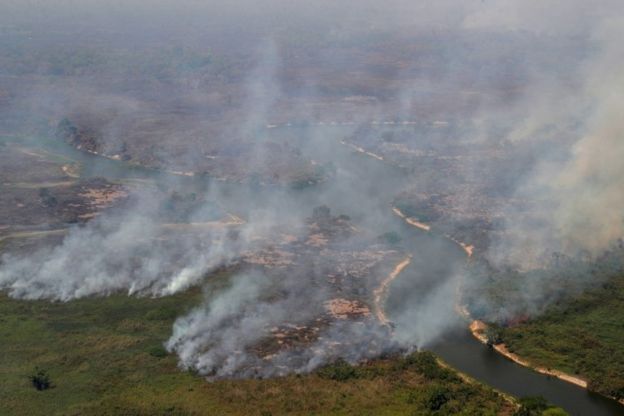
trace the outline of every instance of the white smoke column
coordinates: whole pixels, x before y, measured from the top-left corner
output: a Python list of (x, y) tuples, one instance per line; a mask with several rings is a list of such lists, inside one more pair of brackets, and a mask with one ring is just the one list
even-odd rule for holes
[[(180, 368), (195, 370), (211, 379), (234, 377), (262, 377), (309, 372), (340, 357), (355, 364), (363, 359), (372, 358), (398, 347), (387, 329), (373, 320), (365, 322), (345, 320), (331, 322), (327, 328), (322, 329), (317, 340), (309, 344), (282, 349), (275, 354), (261, 356), (259, 352), (250, 350), (263, 340), (272, 337), (270, 329), (284, 324), (305, 326), (322, 311), (322, 289), (311, 287), (299, 279), (277, 280), (258, 272), (247, 272), (234, 277), (232, 286), (217, 296), (212, 296), (185, 316), (178, 318), (175, 322), (172, 335), (166, 344), (168, 350), (178, 355)], [(266, 292), (276, 285), (289, 295), (277, 300), (268, 300)]]
[(180, 365), (186, 368), (193, 368), (204, 374), (210, 374), (217, 377), (230, 376), (240, 371), (243, 364), (251, 369), (256, 364), (256, 358), (246, 353), (245, 349), (266, 334), (267, 325), (279, 323), (284, 319), (285, 310), (259, 300), (260, 295), (269, 285), (268, 279), (263, 274), (248, 274), (235, 278), (233, 286), (209, 303), (200, 306), (186, 316), (178, 319), (174, 324), (173, 333), (167, 344), (168, 349), (177, 353), (180, 359)]
[(594, 38), (602, 47), (600, 57), (590, 68), (585, 93), (593, 111), (587, 122), (586, 133), (573, 149), (573, 157), (554, 178), (552, 188), (555, 192), (560, 203), (554, 217), (556, 228), (564, 242), (563, 250), (569, 252), (584, 248), (594, 254), (604, 249), (614, 240), (624, 235), (624, 120), (621, 116), (624, 112), (624, 73), (620, 70), (624, 65), (624, 49), (620, 41), (624, 35), (624, 18), (608, 20)]
[(85, 225), (70, 228), (62, 243), (52, 248), (43, 248), (24, 256), (3, 254), (0, 270), (0, 289), (7, 290), (10, 296), (25, 299), (48, 299), (64, 301), (95, 295), (105, 296), (115, 292), (124, 291), (130, 294), (161, 296), (170, 295), (198, 283), (208, 272), (233, 260), (245, 245), (244, 241), (231, 241), (226, 226), (196, 235), (184, 235), (183, 239), (177, 238), (169, 233), (166, 239), (162, 239), (163, 230), (155, 212), (151, 208), (155, 202), (150, 197), (143, 194), (138, 203), (114, 213), (105, 213)]
[(457, 291), (459, 275), (455, 275), (436, 287), (424, 298), (412, 303), (408, 304), (397, 313), (394, 322), (398, 330), (394, 335), (397, 343), (405, 348), (424, 347), (430, 344), (459, 322), (454, 306), (454, 302), (457, 297)]
[[(600, 20), (590, 40), (595, 49), (579, 69), (580, 88), (535, 86), (527, 90), (524, 100), (527, 104), (536, 103), (534, 110), (510, 133), (509, 139), (517, 143), (538, 143), (542, 152), (533, 172), (521, 185), (506, 212), (505, 235), (494, 242), (488, 254), (493, 263), (514, 265), (525, 269), (542, 266), (554, 251), (575, 257), (581, 253), (598, 254), (624, 235), (624, 181), (624, 122), (621, 117), (624, 106), (624, 77), (620, 70), (624, 62), (624, 50), (619, 42), (623, 34), (621, 17)], [(529, 208), (514, 205), (519, 201), (527, 202)]]

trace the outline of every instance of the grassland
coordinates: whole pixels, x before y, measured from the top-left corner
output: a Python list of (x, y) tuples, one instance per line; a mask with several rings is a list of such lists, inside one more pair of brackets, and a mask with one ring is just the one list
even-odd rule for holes
[[(227, 380), (210, 383), (192, 372), (179, 370), (175, 356), (166, 353), (161, 344), (170, 336), (173, 319), (201, 301), (202, 290), (194, 289), (178, 295), (158, 299), (129, 297), (120, 294), (102, 298), (90, 298), (64, 303), (16, 300), (0, 294), (0, 372), (2, 379), (0, 391), (0, 415), (211, 415), (346, 414), (371, 415), (436, 414), (489, 415), (513, 413), (514, 407), (497, 393), (478, 384), (466, 382), (452, 370), (441, 367), (431, 353), (419, 353), (403, 358), (385, 358), (356, 367), (340, 362), (312, 374), (265, 380)], [(48, 371), (53, 387), (42, 391), (36, 390), (28, 377), (35, 373), (35, 367)], [(227, 282), (227, 272), (213, 277), (215, 284), (208, 292)]]
[(599, 286), (576, 297), (561, 302), (538, 317), (522, 324), (502, 329), (502, 339), (510, 350), (537, 365), (555, 369), (578, 375), (588, 381), (590, 389), (609, 396), (624, 400), (624, 321), (624, 275), (620, 275)]

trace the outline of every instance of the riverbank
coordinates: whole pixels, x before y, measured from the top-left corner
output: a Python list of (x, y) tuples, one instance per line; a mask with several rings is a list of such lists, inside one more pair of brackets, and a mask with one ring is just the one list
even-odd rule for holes
[[(587, 381), (580, 378), (561, 371), (549, 369), (533, 365), (526, 360), (511, 352), (509, 350), (505, 344), (496, 344), (491, 347), (500, 354), (518, 364), (529, 368), (542, 374), (555, 377), (559, 379), (576, 385), (583, 388), (587, 389), (588, 385)], [(486, 333), (488, 329), (488, 325), (484, 322), (479, 320), (473, 320), (469, 327), (471, 332), (474, 337), (485, 345), (489, 345)]]
[(454, 372), (464, 382), (468, 384), (482, 388), (489, 388), (496, 392), (499, 396), (503, 398), (511, 407), (517, 410), (521, 407), (518, 401), (518, 399), (511, 395), (494, 388), (486, 384), (455, 368), (438, 356), (436, 359), (437, 364), (441, 367)]
[(389, 325), (390, 321), (385, 313), (383, 306), (383, 301), (390, 285), (411, 262), (413, 256), (409, 255), (397, 265), (395, 267), (389, 275), (381, 282), (380, 286), (373, 291), (374, 299), (374, 307), (375, 315), (382, 325)]
[(415, 219), (411, 217), (406, 216), (399, 208), (395, 207), (391, 208), (395, 214), (402, 218), (405, 222), (424, 231), (430, 231), (431, 227), (428, 225), (418, 221)]
[(461, 304), (461, 291), (458, 289), (458, 302), (455, 309), (459, 315), (464, 317), (469, 323), (469, 330), (473, 337), (483, 344), (491, 348), (499, 354), (517, 364), (544, 375), (556, 378), (563, 381), (593, 392), (618, 402), (619, 404), (624, 405), (624, 399), (619, 399), (589, 388), (589, 382), (583, 378), (558, 370), (536, 365), (532, 363), (528, 360), (515, 353), (511, 352), (505, 343), (491, 344), (488, 339), (487, 332), (489, 328), (488, 324), (480, 320), (474, 319), (470, 314), (466, 307)]
[[(364, 414), (429, 414), (429, 401), (442, 391), (447, 401), (443, 406), (450, 413), (509, 415), (516, 409), (507, 398), (481, 383), (467, 383), (458, 372), (434, 366), (429, 353), (416, 353), (407, 357), (397, 356), (369, 361), (357, 366), (344, 365), (309, 373), (262, 379), (241, 379), (210, 382), (190, 371), (180, 371), (176, 354), (168, 354), (161, 345), (171, 335), (171, 328), (176, 318), (202, 302), (206, 293), (215, 293), (229, 284), (231, 271), (223, 270), (211, 277), (211, 290), (205, 292), (198, 287), (166, 297), (129, 297), (120, 293), (105, 297), (88, 298), (67, 302), (19, 301), (0, 294), (0, 306), (8, 338), (0, 347), (2, 357), (3, 387), (0, 392), (0, 415), (96, 414), (215, 414), (245, 415), (254, 414), (321, 414), (325, 415)], [(36, 366), (47, 371), (54, 387), (41, 393), (32, 387), (27, 377)]]
[[(624, 405), (624, 396), (622, 388), (624, 384), (624, 351), (622, 347), (624, 340), (621, 324), (624, 318), (624, 305), (621, 300), (624, 293), (624, 275), (619, 274), (601, 283), (585, 290), (548, 309), (529, 321), (510, 327), (500, 328), (500, 337), (508, 349), (530, 363), (539, 363), (542, 367), (555, 368), (569, 374), (579, 374), (588, 384), (588, 389), (604, 396), (618, 400), (620, 405)], [(609, 263), (605, 261), (604, 270), (609, 271)], [(593, 278), (600, 279), (601, 273), (596, 273)]]
[[(431, 231), (431, 227), (426, 224), (420, 223), (413, 218), (411, 222), (405, 221), (408, 225), (418, 228), (422, 231)], [(465, 331), (466, 338), (469, 339), (471, 344), (474, 344), (475, 349), (482, 351), (487, 349), (482, 348), (481, 345), (475, 342), (472, 339), (468, 331)], [(466, 245), (463, 245), (456, 241), (453, 242), (459, 244), (465, 253), (470, 257), (473, 251), (466, 249), (470, 246)], [(385, 289), (382, 291), (382, 295), (379, 299), (383, 298), (383, 292), (390, 286), (390, 282), (395, 281), (393, 279), (385, 285)], [(515, 390), (506, 388), (507, 387), (501, 387), (508, 391), (515, 392)], [(497, 383), (490, 380), (488, 382), (493, 385), (497, 385)], [(508, 372), (515, 376), (515, 371), (508, 371)], [(475, 358), (474, 353), (470, 358), (471, 360)], [(354, 155), (354, 157), (359, 157), (359, 155)], [(395, 215), (400, 215), (395, 211)], [(506, 363), (508, 361), (500, 359)], [(509, 363), (508, 364), (513, 367), (513, 364)], [(471, 374), (479, 374), (477, 373), (471, 372)], [(448, 235), (444, 237), (450, 238)], [(477, 379), (481, 379), (481, 377), (477, 377)], [(389, 199), (384, 198), (384, 201)], [(487, 377), (482, 379), (487, 380)], [(542, 377), (537, 375), (536, 375), (536, 377)], [(378, 163), (376, 162), (370, 162), (373, 163)], [(418, 226), (420, 225), (424, 227)]]
[[(491, 345), (494, 351), (517, 364), (530, 369), (544, 375), (550, 376), (588, 390), (588, 381), (581, 378), (562, 371), (556, 370), (534, 365), (517, 354), (511, 352), (505, 344)], [(484, 322), (479, 320), (473, 319), (466, 307), (462, 305), (461, 296), (461, 288), (462, 282), (460, 278), (458, 285), (455, 309), (457, 313), (469, 322), (469, 330), (473, 337), (483, 344), (489, 346), (487, 334), (488, 325)], [(393, 212), (407, 223), (415, 227), (427, 232), (431, 231), (431, 227), (406, 216), (400, 209), (393, 207)], [(471, 259), (474, 253), (474, 246), (458, 241), (450, 236), (446, 235), (444, 236), (461, 247), (466, 254), (468, 260)], [(624, 400), (617, 400), (619, 403), (624, 405)], [(616, 399), (607, 395), (602, 395), (614, 400)]]

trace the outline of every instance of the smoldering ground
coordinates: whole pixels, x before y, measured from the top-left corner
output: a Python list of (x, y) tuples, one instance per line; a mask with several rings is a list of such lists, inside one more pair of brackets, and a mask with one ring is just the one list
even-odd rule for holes
[[(326, 8), (278, 1), (243, 8), (246, 13), (224, 5), (178, 7), (178, 24), (168, 15), (172, 6), (164, 1), (148, 13), (139, 2), (110, 8), (86, 2), (73, 10), (46, 5), (54, 19), (13, 2), (10, 13), (37, 36), (37, 26), (57, 28), (76, 20), (106, 29), (120, 29), (124, 39), (113, 36), (104, 49), (127, 42), (130, 46), (196, 44), (218, 38), (214, 48), (238, 50), (243, 59), (230, 61), (221, 57), (216, 69), (199, 73), (189, 70), (205, 61), (176, 50), (170, 52), (178, 64), (173, 68), (153, 57), (153, 68), (130, 67), (127, 78), (118, 79), (104, 62), (91, 74), (79, 62), (67, 71), (52, 60), (32, 71), (39, 76), (49, 70), (57, 78), (38, 80), (28, 93), (15, 92), (17, 105), (8, 107), (5, 114), (37, 113), (38, 119), (60, 119), (68, 108), (85, 109), (88, 100), (91, 112), (118, 112), (107, 125), (101, 150), (106, 155), (124, 147), (127, 123), (138, 115), (186, 109), (215, 123), (227, 118), (217, 134), (223, 139), (244, 137), (254, 156), (242, 164), (259, 172), (271, 167), (274, 150), (261, 138), (266, 126), (293, 120), (349, 121), (338, 136), (348, 136), (373, 120), (415, 119), (432, 116), (425, 110), (437, 104), (437, 117), (449, 105), (458, 117), (478, 119), (477, 128), (466, 129), (464, 141), (506, 143), (523, 156), (521, 173), (505, 191), (515, 200), (530, 200), (530, 212), (513, 204), (504, 207), (503, 232), (484, 255), (497, 264), (534, 267), (546, 251), (598, 253), (621, 235), (621, 127), (618, 123), (621, 51), (618, 47), (620, 4), (606, 1), (590, 7), (586, 2), (527, 2), (498, 0), (466, 2), (457, 8), (455, 2), (395, 2), (391, 4), (334, 2)], [(404, 171), (380, 168), (379, 161), (356, 162), (322, 129), (300, 129), (293, 140), (303, 164), (331, 162), (335, 171), (316, 189), (296, 192), (270, 187), (234, 191), (216, 182), (204, 190), (207, 200), (220, 202), (246, 223), (176, 236), (163, 226), (158, 193), (140, 192), (134, 203), (109, 212), (83, 226), (73, 227), (60, 245), (21, 257), (4, 255), (0, 272), (0, 286), (13, 296), (28, 299), (68, 300), (123, 291), (131, 295), (165, 296), (204, 282), (216, 268), (236, 262), (244, 252), (266, 248), (276, 229), (288, 228), (295, 237), (302, 237), (312, 207), (324, 204), (351, 217), (355, 226), (381, 233), (398, 227), (391, 216), (390, 200), (406, 186), (426, 186), (433, 181), (454, 181), (443, 172), (431, 172), (428, 177), (411, 177)], [(265, 357), (253, 350), (273, 328), (282, 324), (305, 325), (320, 314), (329, 289), (314, 278), (321, 259), (282, 280), (265, 272), (245, 271), (234, 277), (231, 287), (177, 320), (167, 347), (180, 356), (181, 365), (215, 377), (283, 374), (289, 371), (307, 371), (340, 356), (355, 362), (394, 348), (424, 346), (457, 320), (452, 312), (461, 260), (439, 269), (453, 255), (448, 245), (431, 243), (404, 283), (419, 298), (411, 302), (390, 297), (397, 327), (394, 333), (372, 320), (331, 322), (313, 342)], [(153, 150), (160, 169), (193, 171), (211, 167), (194, 145), (216, 138), (195, 117), (167, 118), (168, 139), (176, 145)], [(408, 33), (409, 43), (423, 42), (433, 52), (420, 55), (405, 68), (391, 69), (362, 61), (349, 49), (368, 33), (395, 34)], [(289, 30), (299, 24), (301, 32), (313, 34), (305, 53), (289, 45)], [(307, 53), (323, 70), (293, 70), (291, 62), (306, 62)], [(330, 78), (347, 71), (350, 84), (344, 93)], [(486, 88), (496, 86), (476, 100), (454, 91)], [(193, 223), (207, 207), (195, 207), (185, 220)], [(494, 178), (505, 168), (496, 165), (489, 172)], [(380, 78), (389, 81), (372, 87), (366, 84)], [(158, 66), (152, 78), (139, 75)], [(355, 236), (348, 244), (370, 243)], [(369, 42), (381, 54), (384, 43)], [(475, 62), (465, 50), (480, 52)], [(538, 281), (530, 290), (538, 292), (544, 288)], [(482, 40), (493, 41), (493, 45), (474, 46)], [(367, 102), (360, 107), (348, 108), (352, 102)], [(99, 37), (87, 30), (85, 40)], [(513, 53), (503, 52), (508, 41)], [(450, 91), (451, 100), (439, 91)], [(326, 46), (339, 43), (341, 50)]]

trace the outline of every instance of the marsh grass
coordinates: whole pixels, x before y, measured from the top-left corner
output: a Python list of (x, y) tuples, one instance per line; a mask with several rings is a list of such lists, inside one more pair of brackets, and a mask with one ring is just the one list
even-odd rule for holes
[[(436, 401), (437, 414), (509, 414), (511, 406), (492, 390), (475, 384), (466, 384), (450, 370), (440, 368), (430, 353), (420, 353), (404, 357), (386, 358), (356, 366), (341, 362), (330, 365), (312, 374), (262, 380), (228, 380), (208, 382), (195, 374), (178, 369), (176, 356), (165, 351), (162, 344), (170, 337), (173, 320), (201, 302), (204, 293), (212, 293), (228, 281), (228, 273), (215, 276), (212, 288), (192, 290), (165, 298), (128, 297), (122, 294), (65, 302), (19, 301), (0, 294), (0, 373), (2, 377), (0, 392), (0, 415), (260, 415), (305, 414), (368, 415), (429, 414), (434, 393), (443, 391), (443, 400)], [(29, 378), (35, 366), (44, 369), (54, 388), (37, 391)]]

